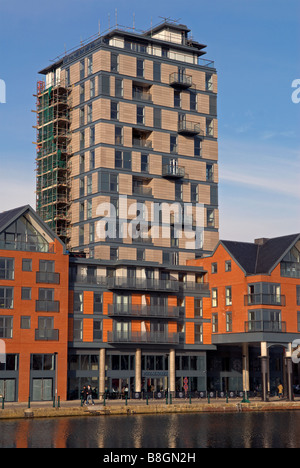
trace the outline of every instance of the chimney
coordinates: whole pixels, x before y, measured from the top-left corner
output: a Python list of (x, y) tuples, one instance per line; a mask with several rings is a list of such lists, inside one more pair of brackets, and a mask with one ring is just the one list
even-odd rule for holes
[(254, 242), (257, 245), (263, 245), (270, 239), (266, 238), (257, 238), (259, 239), (255, 239)]

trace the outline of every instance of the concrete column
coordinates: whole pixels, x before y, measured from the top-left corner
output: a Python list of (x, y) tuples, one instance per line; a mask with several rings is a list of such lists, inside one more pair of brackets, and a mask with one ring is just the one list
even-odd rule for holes
[(249, 371), (249, 347), (248, 343), (243, 343), (243, 390), (247, 392), (250, 390)]
[(293, 386), (293, 376), (292, 355), (292, 348), (290, 343), (289, 345), (289, 349), (286, 351), (285, 360), (287, 388), (287, 397), (289, 401), (293, 401), (294, 399)]
[(268, 384), (269, 366), (269, 362), (267, 348), (267, 343), (265, 342), (261, 342), (261, 363), (262, 383), (262, 400), (264, 401), (268, 401)]
[(174, 396), (175, 392), (175, 377), (176, 373), (175, 364), (175, 350), (173, 349), (170, 350), (169, 361), (169, 389), (172, 395), (173, 394)]
[(101, 348), (100, 350), (99, 357), (99, 398), (102, 399), (104, 395), (105, 391), (105, 348)]
[(136, 349), (135, 358), (135, 392), (141, 393), (141, 349), (139, 348)]

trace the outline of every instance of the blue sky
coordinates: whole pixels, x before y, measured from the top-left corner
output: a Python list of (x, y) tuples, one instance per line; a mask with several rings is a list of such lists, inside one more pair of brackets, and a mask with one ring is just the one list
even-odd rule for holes
[(255, 237), (268, 237), (300, 232), (300, 105), (292, 102), (292, 82), (300, 77), (300, 0), (192, 0), (188, 2), (164, 0), (147, 2), (136, 1), (68, 0), (45, 2), (34, 0), (0, 0), (0, 78), (6, 82), (6, 104), (0, 104), (0, 211), (28, 203), (35, 207), (35, 148), (32, 143), (35, 139), (35, 115), (31, 110), (35, 108), (35, 88), (39, 70), (51, 63), (50, 61), (98, 32), (99, 24), (101, 32), (115, 25), (117, 10), (117, 23), (131, 27), (135, 21), (136, 30), (146, 30), (167, 17), (187, 25), (196, 40), (207, 45), (207, 58), (215, 61), (219, 80), (219, 94), (218, 98), (220, 181), (219, 197), (220, 209), (220, 238), (252, 242)]

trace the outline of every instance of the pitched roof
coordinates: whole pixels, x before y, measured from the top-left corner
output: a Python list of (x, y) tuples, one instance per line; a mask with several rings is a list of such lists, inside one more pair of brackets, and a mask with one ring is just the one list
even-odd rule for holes
[(20, 207), (3, 212), (0, 213), (0, 232), (1, 232), (23, 214), (29, 207), (29, 205), (25, 205), (25, 206)]
[(292, 247), (300, 238), (300, 234), (294, 234), (270, 239), (266, 239), (261, 243), (250, 243), (230, 241), (219, 241), (244, 271), (247, 275), (256, 274), (269, 274), (277, 265)]

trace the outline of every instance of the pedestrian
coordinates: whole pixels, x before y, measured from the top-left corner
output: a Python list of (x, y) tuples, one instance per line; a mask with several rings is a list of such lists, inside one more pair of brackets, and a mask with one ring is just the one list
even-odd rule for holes
[(88, 405), (91, 400), (92, 404), (93, 406), (94, 404), (94, 403), (92, 395), (92, 390), (90, 385), (88, 385), (87, 390), (87, 403)]
[(283, 398), (283, 387), (281, 383), (280, 383), (277, 388), (278, 388), (278, 395), (279, 399), (282, 398)]
[(87, 404), (87, 388), (84, 384), (82, 391), (81, 392), (81, 396), (82, 404), (85, 405)]

